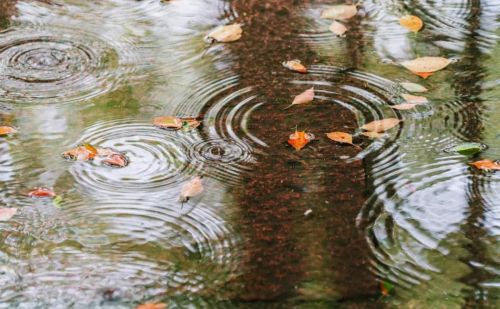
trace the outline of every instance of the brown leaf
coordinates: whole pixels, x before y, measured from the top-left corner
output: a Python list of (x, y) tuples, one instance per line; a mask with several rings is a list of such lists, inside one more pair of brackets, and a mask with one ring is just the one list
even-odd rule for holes
[(435, 72), (443, 69), (451, 63), (452, 61), (448, 59), (441, 57), (420, 57), (422, 58), (417, 58), (413, 60), (403, 62), (400, 64), (412, 72), (424, 78), (426, 78), (431, 75)]
[(66, 159), (70, 160), (83, 161), (88, 161), (94, 159), (94, 158), (97, 154), (97, 152), (96, 152), (92, 149), (93, 147), (87, 144), (88, 145), (82, 145), (62, 153), (62, 156)]
[(367, 131), (377, 132), (378, 133), (386, 131), (398, 125), (399, 124), (401, 120), (394, 118), (386, 118), (388, 119), (376, 120), (364, 125), (361, 128)]
[(369, 131), (365, 131), (367, 132), (362, 132), (361, 134), (371, 139), (375, 139), (383, 137), (386, 134), (383, 134), (375, 132)]
[(158, 127), (163, 128), (169, 128), (180, 129), (182, 126), (182, 120), (179, 118), (174, 117), (170, 116), (161, 116), (159, 117), (155, 117), (153, 120), (153, 124)]
[(136, 309), (163, 309), (167, 308), (167, 305), (164, 303), (147, 303), (136, 306)]
[(240, 39), (242, 35), (242, 29), (240, 24), (236, 23), (236, 24), (227, 25), (219, 27), (215, 29), (207, 35), (207, 38), (211, 38), (219, 42), (231, 42), (236, 41)]
[(404, 27), (413, 32), (418, 32), (423, 26), (423, 22), (419, 17), (411, 15), (407, 15), (402, 17), (401, 17), (399, 21), (400, 25)]
[(314, 137), (312, 134), (309, 134), (304, 131), (297, 131), (297, 129), (294, 133), (289, 136), (288, 143), (298, 151), (305, 147)]
[(44, 198), (49, 197), (51, 198), (56, 196), (56, 194), (52, 189), (44, 187), (39, 187), (32, 189), (28, 194), (29, 197), (36, 198)]
[(353, 17), (357, 14), (357, 9), (356, 5), (349, 5), (344, 4), (340, 5), (335, 5), (325, 10), (321, 13), (321, 18), (324, 19), (330, 19), (345, 20), (349, 19)]
[(422, 96), (416, 96), (408, 94), (402, 94), (401, 96), (405, 99), (406, 103), (417, 104), (425, 104), (429, 102), (427, 98)]
[(288, 61), (282, 63), (283, 66), (289, 70), (301, 73), (307, 73), (307, 68), (302, 64), (300, 60), (296, 59)]
[(392, 105), (388, 107), (399, 110), (408, 110), (414, 108), (414, 107), (419, 104), (413, 103), (402, 103), (404, 104)]
[(108, 156), (102, 160), (102, 163), (109, 166), (114, 167), (124, 167), (128, 165), (128, 160), (126, 156), (120, 153), (115, 153)]
[(0, 208), (0, 221), (7, 221), (11, 219), (17, 212), (17, 208)]
[(340, 36), (344, 35), (347, 30), (347, 28), (341, 23), (336, 21), (332, 21), (334, 22), (330, 25), (329, 30), (331, 31), (338, 36)]
[(500, 162), (486, 159), (484, 160), (482, 160), (471, 163), (469, 164), (479, 169), (484, 170), (500, 170)]
[(4, 126), (0, 126), (0, 136), (5, 135), (7, 135), (17, 133), (16, 129), (12, 128), (14, 127)]
[(201, 178), (197, 176), (188, 182), (184, 184), (181, 190), (180, 199), (179, 199), (182, 203), (186, 202), (190, 199), (189, 198), (193, 197), (202, 193), (204, 189)]
[(294, 105), (304, 104), (312, 102), (315, 96), (314, 87), (311, 88), (306, 90), (300, 94), (296, 96), (291, 104), (284, 109), (287, 109), (293, 106)]

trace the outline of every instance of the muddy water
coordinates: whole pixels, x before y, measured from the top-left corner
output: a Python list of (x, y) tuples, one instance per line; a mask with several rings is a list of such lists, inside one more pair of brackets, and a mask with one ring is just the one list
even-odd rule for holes
[[(350, 30), (342, 39), (328, 32), (329, 21), (319, 19), (322, 10), (336, 1), (227, 1), (211, 0), (147, 1), (117, 0), (95, 1), (54, 0), (50, 1), (3, 1), (0, 5), (0, 125), (14, 125), (20, 133), (0, 139), (0, 207), (17, 207), (17, 215), (0, 225), (0, 308), (131, 308), (142, 302), (163, 302), (174, 308), (194, 307), (419, 308), (499, 307), (498, 259), (500, 174), (473, 170), (466, 164), (480, 158), (500, 159), (500, 109), (498, 105), (498, 22), (500, 7), (495, 1), (364, 1), (357, 16), (346, 23)], [(66, 162), (59, 154), (84, 142), (124, 152), (131, 163), (120, 170), (91, 162)], [(362, 123), (389, 117), (397, 117), (404, 122), (377, 141), (356, 135), (354, 141), (364, 149), (330, 143), (323, 135), (331, 131), (357, 132)], [(410, 74), (394, 63), (426, 55), (459, 58), (459, 62), (425, 80)], [(401, 102), (401, 81), (417, 82), (429, 88), (430, 103), (410, 111), (395, 111), (388, 106)], [(244, 35), (239, 42), (207, 46), (202, 39), (212, 27), (233, 22), (243, 22)], [(189, 131), (168, 131), (153, 127), (150, 120), (159, 114), (202, 118), (202, 127)], [(182, 206), (177, 200), (182, 184), (198, 174), (204, 177), (205, 192)], [(484, 142), (489, 148), (473, 158), (443, 151), (447, 148), (464, 141)], [(298, 153), (285, 142), (296, 127), (316, 135), (316, 139)], [(399, 16), (409, 13), (422, 17), (426, 27), (416, 36), (398, 25)], [(295, 95), (312, 86), (317, 93), (313, 104), (283, 110)], [(52, 186), (63, 201), (28, 198), (27, 191), (36, 186)], [(280, 62), (299, 57), (311, 70), (306, 76), (284, 70)]]

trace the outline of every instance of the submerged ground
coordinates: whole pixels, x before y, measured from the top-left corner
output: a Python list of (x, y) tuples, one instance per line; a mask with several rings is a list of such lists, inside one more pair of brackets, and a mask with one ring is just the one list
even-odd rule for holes
[[(500, 4), (494, 0), (417, 1), (375, 0), (360, 2), (358, 15), (344, 22), (348, 29), (345, 37), (337, 37), (328, 29), (332, 21), (319, 18), (322, 10), (341, 1), (108, 0), (104, 1), (53, 0), (0, 2), (0, 126), (13, 126), (18, 133), (0, 137), (0, 208), (16, 208), (16, 216), (0, 222), (0, 308), (131, 308), (146, 302), (166, 303), (169, 308), (385, 308), (496, 308), (500, 306), (500, 172), (477, 170), (468, 164), (479, 159), (500, 159), (499, 33)], [(65, 161), (60, 154), (81, 144), (110, 148), (125, 154), (130, 163), (123, 169), (91, 162)], [(425, 56), (437, 56), (459, 60), (425, 80), (400, 66), (399, 62)], [(410, 110), (396, 110), (389, 107), (401, 102), (402, 81), (426, 86), (429, 103)], [(243, 37), (234, 43), (208, 45), (203, 39), (215, 26), (242, 23)], [(163, 130), (152, 125), (154, 116), (199, 117), (201, 126), (192, 130)], [(373, 140), (359, 134), (362, 124), (389, 117), (403, 120), (399, 125)], [(183, 204), (178, 201), (182, 186), (195, 176), (203, 176), (204, 191)], [(314, 134), (315, 139), (299, 152), (286, 142), (296, 128)], [(464, 155), (444, 150), (464, 142), (484, 143), (488, 148), (476, 155)], [(425, 26), (417, 35), (400, 26), (398, 19), (407, 13), (421, 17)], [(335, 130), (354, 134), (356, 147), (332, 142), (324, 134)], [(286, 109), (296, 95), (314, 86), (314, 102)], [(298, 58), (310, 69), (307, 75), (285, 70), (281, 62)], [(58, 198), (33, 198), (27, 195), (35, 187), (52, 187)]]

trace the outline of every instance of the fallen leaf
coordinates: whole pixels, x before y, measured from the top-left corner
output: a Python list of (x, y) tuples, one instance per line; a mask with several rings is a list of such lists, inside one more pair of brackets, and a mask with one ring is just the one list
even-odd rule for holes
[(62, 196), (59, 195), (55, 197), (52, 202), (55, 207), (57, 208), (61, 208), (63, 200)]
[(468, 143), (464, 143), (445, 149), (445, 152), (455, 152), (464, 155), (472, 155), (480, 152), (486, 149), (487, 145), (481, 143), (467, 142)]
[(284, 109), (287, 109), (293, 106), (294, 105), (305, 104), (313, 101), (315, 93), (314, 92), (314, 87), (308, 89), (295, 97), (292, 103)]
[(419, 17), (411, 15), (408, 15), (401, 17), (399, 21), (400, 25), (415, 33), (419, 31), (423, 26), (423, 22)]
[(44, 187), (35, 187), (37, 188), (33, 188), (28, 194), (29, 197), (36, 198), (44, 198), (49, 197), (51, 198), (56, 196), (56, 194), (52, 189)]
[(163, 309), (167, 308), (167, 305), (164, 303), (147, 303), (136, 306), (136, 309)]
[(386, 131), (398, 125), (401, 121), (401, 120), (394, 118), (386, 118), (388, 119), (376, 120), (364, 125), (361, 128), (367, 131), (377, 132), (378, 133)]
[(452, 61), (449, 59), (441, 57), (420, 57), (422, 58), (417, 58), (413, 60), (403, 62), (400, 64), (412, 72), (424, 78), (426, 78), (431, 75), (435, 72), (443, 69), (451, 63)]
[(307, 73), (307, 68), (302, 64), (300, 60), (296, 59), (288, 61), (282, 63), (283, 66), (289, 70), (301, 73)]
[(128, 165), (128, 160), (126, 156), (120, 153), (115, 153), (108, 156), (102, 160), (102, 163), (109, 166), (114, 167), (124, 167)]
[(400, 83), (399, 83), (404, 89), (410, 92), (426, 92), (429, 90), (426, 88), (418, 84), (409, 82), (402, 82)]
[(82, 145), (62, 153), (62, 156), (66, 159), (71, 160), (82, 161), (86, 161), (93, 160), (97, 153), (97, 152), (93, 150), (96, 148), (89, 146), (91, 145), (85, 144), (87, 145)]
[(353, 146), (359, 149), (361, 149), (361, 147), (357, 145), (353, 144), (353, 138), (351, 134), (343, 132), (331, 132), (326, 134), (328, 138), (334, 141), (339, 143), (348, 144)]
[(408, 94), (402, 94), (401, 96), (405, 99), (406, 103), (417, 104), (425, 104), (429, 102), (427, 98), (422, 96), (416, 96)]
[(414, 107), (419, 104), (413, 103), (402, 103), (404, 104), (392, 105), (388, 107), (399, 110), (408, 110), (414, 108)]
[(201, 125), (201, 122), (199, 121), (195, 118), (181, 118), (182, 124), (182, 128), (186, 130), (188, 130), (196, 128)]
[(334, 22), (330, 25), (329, 30), (335, 34), (335, 35), (340, 36), (344, 35), (347, 30), (347, 28), (341, 23), (336, 21), (332, 21)]
[(479, 169), (484, 170), (500, 170), (500, 162), (486, 159), (484, 160), (482, 160), (471, 163), (469, 164)]
[(0, 126), (0, 136), (5, 135), (7, 135), (17, 133), (16, 129), (12, 128), (14, 127), (4, 126)]
[(357, 9), (356, 5), (350, 5), (344, 4), (342, 5), (336, 5), (329, 8), (325, 10), (321, 13), (321, 18), (324, 19), (330, 19), (345, 20), (349, 19), (353, 17), (357, 14)]
[(11, 219), (17, 212), (17, 208), (0, 208), (0, 221), (7, 221)]
[(222, 26), (215, 29), (206, 36), (206, 39), (212, 39), (222, 43), (236, 41), (240, 39), (242, 35), (242, 31), (241, 24), (236, 23), (236, 24)]
[(169, 128), (180, 129), (182, 126), (182, 120), (179, 118), (174, 117), (170, 116), (161, 116), (159, 117), (155, 117), (153, 120), (153, 124), (158, 127), (163, 128)]
[(307, 133), (304, 131), (297, 131), (297, 129), (294, 133), (289, 136), (288, 143), (292, 146), (298, 151), (305, 147), (314, 137), (312, 134)]
[(188, 182), (183, 185), (181, 190), (180, 199), (179, 199), (182, 203), (186, 202), (190, 199), (189, 198), (193, 197), (202, 193), (204, 189), (201, 178), (197, 176)]
[(383, 134), (375, 132), (369, 131), (364, 132), (360, 133), (365, 136), (370, 138), (371, 139), (375, 139), (380, 138), (386, 135), (384, 134)]

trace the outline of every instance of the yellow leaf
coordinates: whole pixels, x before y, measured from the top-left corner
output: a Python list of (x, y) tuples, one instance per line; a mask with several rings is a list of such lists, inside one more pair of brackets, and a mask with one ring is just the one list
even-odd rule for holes
[(500, 164), (498, 161), (494, 161), (486, 159), (484, 160), (482, 160), (471, 163), (469, 164), (479, 169), (484, 170), (500, 170)]
[(210, 38), (215, 40), (219, 42), (231, 42), (236, 41), (240, 39), (242, 35), (242, 29), (240, 24), (231, 24), (233, 25), (228, 25), (219, 27), (215, 29), (207, 35), (207, 38)]
[(344, 35), (347, 30), (347, 29), (342, 23), (335, 21), (333, 21), (333, 22), (329, 28), (330, 32), (331, 31), (338, 36), (340, 36)]
[(401, 96), (405, 99), (406, 103), (417, 104), (424, 104), (428, 103), (428, 99), (426, 97), (420, 96), (416, 96), (408, 94), (402, 94)]
[(424, 78), (426, 78), (431, 75), (435, 72), (443, 69), (449, 65), (452, 61), (449, 59), (441, 57), (420, 57), (422, 58), (417, 58), (413, 60), (403, 62), (400, 64), (412, 72)]
[(419, 17), (411, 15), (407, 15), (402, 17), (401, 17), (399, 21), (400, 25), (404, 27), (413, 32), (418, 32), (423, 26), (423, 22)]
[(190, 198), (198, 195), (203, 192), (204, 189), (201, 178), (197, 176), (188, 182), (183, 185), (181, 189), (180, 199), (179, 199), (181, 203), (187, 202)]
[(0, 126), (0, 136), (5, 135), (12, 134), (17, 132), (14, 128), (7, 126)]
[(346, 20), (351, 18), (357, 14), (357, 9), (356, 5), (348, 5), (342, 4), (344, 5), (336, 5), (331, 7), (327, 9), (322, 12), (321, 17), (323, 19), (329, 19)]
[(386, 118), (388, 119), (376, 120), (364, 125), (361, 128), (367, 131), (377, 132), (377, 133), (386, 131), (396, 126), (400, 123), (401, 120), (394, 118)]
[(301, 73), (307, 73), (307, 68), (302, 64), (300, 60), (296, 59), (285, 62), (283, 62), (282, 65), (289, 70)]
[(294, 105), (304, 104), (312, 102), (314, 98), (315, 93), (314, 92), (314, 87), (313, 87), (309, 89), (308, 89), (295, 97), (291, 105), (288, 106), (284, 109), (287, 109), (293, 106)]

